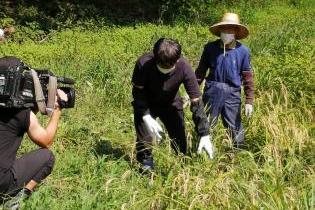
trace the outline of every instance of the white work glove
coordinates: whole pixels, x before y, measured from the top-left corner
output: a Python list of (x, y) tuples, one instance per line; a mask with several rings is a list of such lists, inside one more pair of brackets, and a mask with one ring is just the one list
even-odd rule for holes
[(245, 114), (247, 118), (250, 118), (252, 114), (253, 110), (253, 105), (249, 104), (245, 104)]
[(214, 149), (209, 135), (205, 136), (204, 136), (200, 138), (200, 140), (199, 145), (197, 150), (197, 154), (201, 154), (202, 150), (204, 149), (207, 153), (209, 157), (209, 159), (213, 159), (214, 157)]
[(150, 114), (146, 114), (148, 115), (144, 115), (143, 118), (142, 118), (149, 133), (155, 137), (158, 144), (160, 143), (162, 138), (161, 133), (163, 133), (163, 130), (159, 123), (154, 119), (152, 118)]

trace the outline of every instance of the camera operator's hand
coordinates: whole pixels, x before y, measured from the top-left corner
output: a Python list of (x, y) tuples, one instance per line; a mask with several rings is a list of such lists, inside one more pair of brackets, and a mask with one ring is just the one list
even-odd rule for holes
[(55, 105), (55, 107), (60, 109), (63, 108), (62, 103), (64, 103), (68, 101), (68, 97), (66, 93), (63, 91), (59, 89), (57, 89), (57, 95)]
[(47, 128), (42, 127), (39, 122), (38, 118), (36, 117), (35, 113), (31, 112), (30, 117), (30, 124), (27, 133), (31, 140), (38, 145), (44, 148), (49, 148), (53, 142), (53, 140), (57, 131), (57, 128), (58, 124), (61, 114), (61, 107), (59, 103), (59, 98), (61, 98), (67, 100), (66, 94), (62, 91), (57, 90), (57, 97), (55, 97), (55, 108), (50, 117), (50, 119), (46, 127)]
[(55, 99), (55, 109), (52, 113), (50, 117), (50, 119), (46, 128), (42, 127), (39, 122), (36, 116), (33, 112), (31, 112), (30, 119), (30, 125), (28, 131), (28, 135), (33, 142), (42, 147), (46, 148), (50, 147), (50, 146), (53, 142), (54, 137), (57, 131), (57, 127), (61, 114), (62, 105), (60, 104), (62, 101), (67, 102), (68, 100), (67, 94), (63, 91), (59, 89), (57, 89), (57, 91)]
[(57, 96), (60, 100), (68, 102), (66, 101), (68, 101), (68, 97), (66, 93), (62, 90), (61, 89), (57, 89)]

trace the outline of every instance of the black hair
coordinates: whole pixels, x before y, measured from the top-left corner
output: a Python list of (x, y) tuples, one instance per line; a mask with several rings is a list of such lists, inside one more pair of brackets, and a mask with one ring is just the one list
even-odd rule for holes
[(180, 58), (181, 54), (181, 46), (176, 40), (164, 38), (160, 38), (154, 45), (153, 54), (154, 52), (154, 58), (155, 58), (158, 65), (165, 68), (169, 68), (175, 65), (178, 59)]

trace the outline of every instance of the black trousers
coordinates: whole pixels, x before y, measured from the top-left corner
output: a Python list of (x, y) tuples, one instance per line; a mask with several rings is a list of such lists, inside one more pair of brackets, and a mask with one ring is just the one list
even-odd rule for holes
[(29, 182), (33, 180), (38, 183), (39, 183), (48, 176), (51, 172), (53, 168), (55, 160), (53, 153), (47, 149), (42, 148), (33, 151), (27, 154), (16, 160), (14, 164), (11, 169), (7, 171), (4, 175), (1, 176), (6, 182), (0, 190), (1, 195), (8, 194), (6, 195), (14, 194), (18, 190), (22, 188)]
[[(184, 113), (183, 110), (179, 110), (174, 107), (169, 107), (167, 108), (151, 108), (150, 111), (151, 116), (155, 119), (158, 117), (163, 123), (166, 129), (171, 140), (171, 144), (176, 153), (181, 153), (186, 154), (187, 146), (185, 131)], [(145, 160), (152, 159), (152, 136), (148, 132), (142, 119), (142, 115), (134, 111), (134, 121), (137, 138), (136, 143), (137, 159), (141, 164)]]

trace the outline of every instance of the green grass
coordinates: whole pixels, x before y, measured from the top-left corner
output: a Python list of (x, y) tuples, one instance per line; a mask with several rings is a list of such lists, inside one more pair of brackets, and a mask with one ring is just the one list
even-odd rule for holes
[[(249, 26), (251, 34), (244, 42), (252, 51), (252, 63), (255, 74), (256, 94), (253, 119), (245, 122), (248, 151), (234, 151), (221, 124), (217, 127), (214, 138), (216, 157), (213, 161), (206, 160), (205, 156), (197, 156), (194, 152), (196, 141), (190, 114), (187, 108), (186, 113), (187, 132), (191, 153), (191, 157), (178, 157), (170, 150), (168, 138), (161, 146), (154, 148), (156, 164), (155, 178), (152, 180), (138, 174), (134, 151), (135, 133), (133, 127), (133, 118), (131, 104), (131, 84), (130, 79), (135, 61), (144, 51), (149, 51), (154, 43), (161, 35), (178, 39), (183, 47), (184, 53), (195, 69), (205, 43), (216, 38), (210, 34), (206, 26), (195, 24), (160, 25), (146, 24), (131, 26), (104, 27), (91, 29), (75, 28), (51, 33), (42, 41), (29, 40), (20, 44), (10, 41), (0, 46), (0, 55), (15, 55), (34, 67), (47, 67), (57, 74), (77, 79), (77, 103), (75, 109), (64, 111), (53, 149), (56, 156), (56, 165), (52, 174), (24, 205), (24, 209), (315, 209), (315, 160), (314, 155), (315, 125), (315, 96), (314, 42), (315, 28), (313, 17), (314, 8), (295, 8), (291, 6), (277, 6), (252, 12)], [(21, 153), (35, 148), (26, 138)]]

